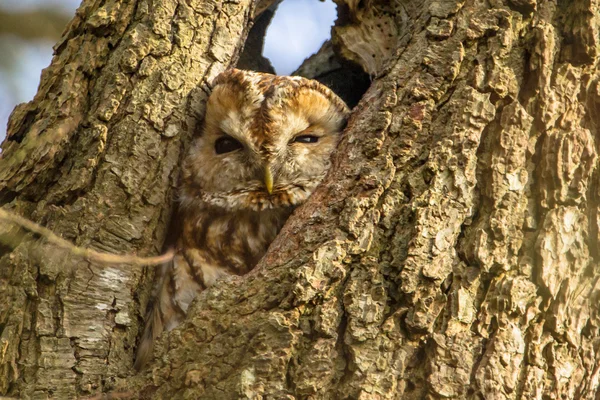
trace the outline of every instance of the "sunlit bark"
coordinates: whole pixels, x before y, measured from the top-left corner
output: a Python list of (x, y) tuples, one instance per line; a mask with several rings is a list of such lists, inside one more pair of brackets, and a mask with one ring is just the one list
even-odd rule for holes
[[(127, 267), (104, 268), (55, 258), (47, 246), (35, 252), (27, 241), (0, 259), (1, 295), (10, 301), (0, 303), (0, 393), (27, 396), (65, 396), (111, 390), (142, 398), (207, 398), (421, 399), (432, 398), (528, 399), (594, 399), (598, 396), (599, 366), (598, 215), (597, 126), (599, 96), (597, 3), (579, 0), (560, 3), (528, 0), (486, 2), (438, 1), (338, 1), (340, 16), (331, 40), (339, 58), (360, 65), (374, 80), (353, 113), (329, 176), (307, 203), (295, 212), (258, 267), (247, 276), (225, 280), (202, 294), (192, 307), (187, 322), (160, 339), (153, 362), (143, 374), (131, 376), (132, 355), (150, 277)], [(115, 252), (158, 253), (164, 238), (181, 149), (188, 141), (186, 110), (202, 110), (205, 82), (235, 60), (249, 23), (251, 4), (198, 1), (126, 2), (105, 3), (105, 13), (90, 5), (71, 25), (33, 103), (15, 110), (0, 166), (0, 188), (5, 207), (36, 220), (75, 242)]]

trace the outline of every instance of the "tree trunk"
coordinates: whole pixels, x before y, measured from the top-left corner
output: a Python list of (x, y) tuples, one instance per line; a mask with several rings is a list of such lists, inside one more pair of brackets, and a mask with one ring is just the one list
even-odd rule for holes
[[(328, 177), (307, 203), (294, 213), (259, 265), (247, 276), (230, 278), (206, 291), (194, 302), (185, 323), (159, 340), (154, 361), (144, 373), (131, 376), (132, 356), (151, 277), (135, 267), (95, 265), (60, 253), (28, 236), (0, 259), (1, 296), (9, 300), (0, 304), (0, 393), (35, 398), (71, 398), (77, 395), (115, 390), (137, 398), (204, 398), (422, 399), (433, 398), (520, 399), (594, 399), (600, 396), (600, 331), (598, 270), (599, 209), (596, 110), (600, 103), (598, 3), (589, 1), (553, 2), (526, 0), (484, 1), (338, 1), (339, 17), (331, 39), (340, 61), (355, 63), (375, 79), (352, 115)], [(112, 252), (158, 253), (165, 236), (178, 161), (206, 97), (206, 81), (235, 61), (250, 24), (253, 6), (249, 1), (107, 1), (101, 6), (86, 0), (63, 38), (33, 102), (15, 109), (0, 163), (0, 193), (4, 207), (35, 220), (76, 243)], [(0, 235), (15, 235), (16, 227), (0, 227)]]

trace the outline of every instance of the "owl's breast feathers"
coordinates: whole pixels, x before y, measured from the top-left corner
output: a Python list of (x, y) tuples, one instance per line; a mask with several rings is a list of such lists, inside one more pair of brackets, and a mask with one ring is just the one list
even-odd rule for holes
[(188, 215), (183, 224), (183, 229), (177, 245), (177, 256), (174, 260), (170, 275), (163, 284), (171, 302), (166, 308), (161, 304), (166, 330), (176, 326), (185, 315), (191, 302), (199, 292), (214, 284), (220, 278), (227, 275), (242, 275), (250, 271), (262, 257), (290, 214), (292, 209), (267, 210), (260, 212), (249, 211), (245, 212), (229, 213), (213, 208), (207, 208), (195, 215)]
[(249, 210), (234, 212), (228, 212), (222, 209), (210, 207), (202, 210), (198, 210), (196, 214), (188, 216), (184, 222), (178, 250), (185, 254), (186, 261), (192, 266), (197, 276), (197, 280), (205, 286), (210, 286), (213, 281), (206, 282), (202, 275), (202, 265), (218, 266), (225, 269), (227, 273), (239, 275), (247, 273), (262, 257), (292, 211), (291, 207), (253, 211)]

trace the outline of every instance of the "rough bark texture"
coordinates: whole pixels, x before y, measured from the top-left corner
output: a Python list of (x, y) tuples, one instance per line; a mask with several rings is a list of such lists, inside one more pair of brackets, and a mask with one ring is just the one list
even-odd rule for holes
[[(258, 267), (249, 276), (232, 278), (202, 293), (193, 306), (185, 324), (160, 339), (154, 362), (145, 373), (127, 379), (140, 315), (134, 292), (140, 272), (125, 268), (74, 267), (69, 273), (47, 253), (37, 258), (24, 244), (0, 260), (1, 282), (10, 302), (0, 304), (1, 392), (35, 397), (110, 389), (111, 379), (126, 378), (116, 385), (137, 398), (227, 398), (400, 399), (453, 398), (508, 399), (594, 399), (600, 396), (598, 245), (599, 204), (597, 160), (600, 81), (597, 73), (599, 24), (596, 1), (549, 2), (532, 0), (478, 1), (347, 1), (338, 0), (340, 17), (331, 37), (339, 56), (359, 65), (375, 79), (353, 114), (328, 178), (305, 205), (295, 212)], [(189, 94), (201, 104), (203, 90), (194, 97), (193, 86), (223, 68), (239, 46), (250, 11), (247, 3), (215, 3), (207, 13), (208, 2), (159, 2), (166, 8), (122, 5), (117, 18), (93, 19), (93, 15), (117, 15), (84, 7), (66, 36), (34, 102), (14, 112), (0, 170), (6, 206), (43, 223), (75, 241), (114, 251), (159, 249), (169, 211), (167, 205), (183, 135), (172, 126), (184, 121), (182, 101)]]

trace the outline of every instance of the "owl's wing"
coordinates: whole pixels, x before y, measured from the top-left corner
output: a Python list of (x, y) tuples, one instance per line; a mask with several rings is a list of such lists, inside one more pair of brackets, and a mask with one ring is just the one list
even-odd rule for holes
[(182, 237), (177, 242), (175, 255), (172, 261), (161, 266), (157, 281), (147, 313), (144, 331), (138, 347), (134, 366), (139, 372), (151, 358), (155, 341), (162, 332), (171, 330), (181, 323), (185, 316), (189, 306), (196, 296), (222, 276), (232, 274), (227, 266), (216, 264), (210, 261), (202, 250), (191, 247), (186, 247)]
[(138, 346), (134, 366), (139, 372), (151, 358), (155, 341), (163, 331), (172, 329), (179, 324), (184, 317), (188, 307), (195, 296), (203, 290), (202, 286), (198, 284), (192, 275), (190, 266), (182, 253), (178, 250), (172, 261), (161, 266), (158, 282), (146, 315), (144, 331)]
[(160, 311), (156, 304), (152, 304), (147, 313), (145, 320), (145, 326), (144, 331), (137, 349), (136, 358), (134, 364), (134, 368), (139, 372), (148, 362), (152, 355), (155, 340), (163, 330), (163, 323)]

